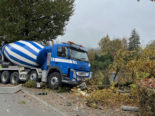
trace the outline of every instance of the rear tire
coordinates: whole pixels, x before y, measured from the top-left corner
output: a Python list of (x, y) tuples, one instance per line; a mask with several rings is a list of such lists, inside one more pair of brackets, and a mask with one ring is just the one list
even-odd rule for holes
[(10, 72), (8, 71), (3, 71), (1, 75), (1, 81), (3, 84), (7, 84), (10, 80)]
[(13, 84), (19, 84), (20, 83), (19, 74), (18, 72), (13, 72), (11, 75), (10, 79), (10, 83)]
[(61, 81), (61, 77), (60, 73), (57, 72), (53, 72), (55, 73), (51, 73), (48, 77), (48, 81), (47, 79), (49, 88), (53, 89), (57, 89), (61, 86), (62, 82)]

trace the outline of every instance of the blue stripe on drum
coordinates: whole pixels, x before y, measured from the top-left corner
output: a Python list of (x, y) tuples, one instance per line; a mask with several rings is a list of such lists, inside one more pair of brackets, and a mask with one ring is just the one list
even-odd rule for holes
[[(8, 59), (14, 60), (16, 62), (20, 63), (20, 64), (25, 66), (26, 65), (28, 67), (32, 66), (30, 67), (36, 67), (36, 65), (33, 65), (20, 60), (11, 55), (5, 50), (5, 53), (10, 57)], [(13, 61), (13, 63), (14, 63), (14, 62)]]
[(6, 57), (7, 58), (13, 63), (18, 64), (16, 65), (23, 66), (29, 68), (33, 68), (30, 66), (24, 65), (20, 63), (17, 62), (9, 57), (5, 51), (4, 52), (4, 53)]
[[(39, 49), (43, 49), (41, 47), (34, 42), (32, 41), (29, 42), (34, 46)], [(42, 45), (41, 44), (41, 46), (42, 46)], [(43, 45), (43, 47), (44, 47), (44, 46)]]
[(26, 41), (20, 40), (19, 42), (26, 45), (27, 46), (28, 46), (32, 49), (38, 53), (39, 53), (40, 50), (38, 49), (29, 42), (31, 41)]
[(38, 60), (34, 59), (26, 54), (16, 49), (16, 48), (9, 45), (7, 45), (8, 48), (13, 52), (14, 52), (19, 55), (25, 58), (34, 62), (34, 63), (37, 62), (37, 61)]
[(39, 54), (37, 52), (32, 49), (28, 46), (24, 44), (19, 42), (17, 42), (13, 43), (22, 47), (28, 51), (29, 51), (33, 54), (37, 56)]

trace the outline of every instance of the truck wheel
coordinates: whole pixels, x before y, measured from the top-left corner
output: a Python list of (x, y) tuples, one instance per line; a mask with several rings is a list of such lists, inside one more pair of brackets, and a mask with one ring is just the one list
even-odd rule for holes
[(18, 72), (13, 72), (11, 75), (10, 80), (11, 84), (19, 84), (20, 83), (19, 74)]
[(1, 81), (3, 84), (7, 84), (10, 80), (10, 72), (8, 71), (3, 71), (1, 75)]
[(59, 89), (57, 88), (61, 86), (61, 77), (60, 73), (56, 72), (53, 73), (51, 73), (48, 77), (48, 81), (47, 79), (49, 88), (54, 89)]
[(29, 78), (29, 80), (36, 81), (38, 79), (38, 75), (36, 71), (34, 70), (33, 69), (30, 73)]

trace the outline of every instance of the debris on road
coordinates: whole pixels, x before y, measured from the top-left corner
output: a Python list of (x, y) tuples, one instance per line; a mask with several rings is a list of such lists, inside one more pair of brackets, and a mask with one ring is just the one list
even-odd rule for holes
[(68, 106), (72, 106), (72, 103), (71, 102), (67, 102), (66, 105)]
[(79, 86), (81, 90), (83, 90), (87, 89), (87, 86), (85, 82), (84, 82), (79, 85)]
[(47, 92), (40, 92), (38, 93), (36, 94), (38, 95), (47, 95)]
[(88, 97), (89, 95), (88, 96), (87, 92), (83, 91), (79, 88), (77, 89), (77, 93), (78, 93), (84, 97)]
[(137, 107), (126, 106), (122, 106), (122, 110), (124, 111), (128, 111), (137, 112), (139, 111), (139, 108)]

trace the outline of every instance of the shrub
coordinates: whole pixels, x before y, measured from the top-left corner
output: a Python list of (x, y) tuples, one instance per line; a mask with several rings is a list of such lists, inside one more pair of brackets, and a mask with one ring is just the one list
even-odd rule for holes
[(128, 104), (132, 105), (136, 105), (137, 103), (137, 98), (135, 97), (136, 95), (135, 93), (137, 92), (134, 91), (128, 94), (120, 93), (119, 92), (117, 87), (116, 89), (113, 85), (111, 88), (107, 89), (100, 90), (96, 90), (91, 93), (89, 97), (87, 97), (87, 105), (91, 107), (98, 108), (98, 106), (113, 105), (118, 105), (122, 104), (127, 105), (125, 104), (130, 105)]
[(138, 94), (139, 102), (140, 112), (141, 116), (155, 116), (155, 79), (146, 79), (142, 81), (141, 81), (138, 88)]
[(87, 82), (87, 84), (94, 85), (102, 85), (103, 84), (104, 76), (102, 72), (100, 71), (98, 71), (94, 73), (92, 79)]
[(32, 88), (36, 88), (37, 82), (35, 81), (30, 80), (28, 81), (24, 84), (25, 87)]
[(56, 91), (57, 93), (61, 93), (68, 92), (72, 89), (69, 87), (59, 87)]

